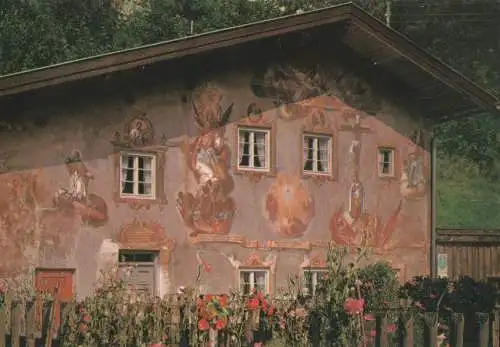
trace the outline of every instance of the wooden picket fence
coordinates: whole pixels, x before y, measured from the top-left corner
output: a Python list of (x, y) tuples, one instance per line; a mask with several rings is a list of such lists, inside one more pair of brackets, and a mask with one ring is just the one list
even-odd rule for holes
[[(0, 312), (0, 347), (39, 347), (56, 347), (60, 346), (59, 338), (62, 334), (65, 320), (69, 315), (70, 310), (74, 310), (74, 303), (64, 303), (51, 300), (39, 301), (34, 300), (23, 304), (14, 301), (5, 303)], [(423, 322), (423, 336), (419, 339), (420, 343), (416, 342), (414, 326), (417, 317), (410, 312), (402, 310), (397, 313), (397, 342), (390, 338), (388, 316), (394, 317), (394, 311), (374, 314), (375, 320), (375, 347), (392, 347), (396, 345), (400, 347), (432, 347), (437, 346), (438, 337), (437, 314), (432, 312), (424, 313)], [(451, 313), (451, 324), (449, 332), (452, 347), (500, 347), (500, 306), (492, 313), (476, 313), (467, 317), (460, 313)], [(174, 295), (171, 299), (171, 307), (178, 307), (173, 312), (168, 332), (175, 342), (172, 346), (191, 347), (187, 341), (182, 341), (180, 326), (183, 303)], [(218, 347), (230, 347), (219, 340)], [(471, 329), (466, 328), (474, 324), (473, 335), (471, 336)], [(312, 346), (316, 343), (311, 341)]]

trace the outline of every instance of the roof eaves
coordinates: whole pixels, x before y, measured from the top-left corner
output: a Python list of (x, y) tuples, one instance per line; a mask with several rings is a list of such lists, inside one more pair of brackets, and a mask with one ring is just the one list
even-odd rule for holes
[(389, 27), (357, 6), (352, 6), (351, 17), (352, 23), (362, 29), (376, 39), (393, 50), (413, 64), (439, 81), (461, 94), (466, 96), (471, 99), (477, 104), (490, 110), (499, 111), (500, 102), (498, 98), (456, 70), (433, 55), (427, 52), (407, 37)]

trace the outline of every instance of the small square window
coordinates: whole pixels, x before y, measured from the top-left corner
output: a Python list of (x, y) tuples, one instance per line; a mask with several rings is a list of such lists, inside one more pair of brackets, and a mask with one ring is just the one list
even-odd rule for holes
[(312, 174), (327, 174), (331, 173), (331, 167), (332, 139), (330, 136), (312, 135), (307, 134), (303, 136), (303, 169), (305, 173)]
[(240, 270), (240, 289), (242, 294), (246, 295), (250, 294), (254, 290), (260, 291), (268, 294), (269, 287), (268, 289), (268, 270)]
[(121, 154), (120, 167), (121, 177), (120, 182), (121, 186), (120, 191), (122, 197), (128, 197), (155, 198), (155, 156), (146, 154), (123, 153)]
[(270, 131), (265, 129), (238, 128), (238, 169), (248, 170), (267, 171), (270, 169)]
[(304, 294), (309, 295), (314, 295), (319, 282), (321, 281), (322, 277), (327, 275), (328, 271), (325, 269), (309, 269), (304, 271)]
[(395, 175), (394, 170), (394, 165), (395, 153), (394, 149), (390, 148), (378, 148), (378, 170), (379, 176), (384, 177), (391, 177)]
[(156, 260), (158, 255), (157, 252), (129, 250), (119, 250), (119, 260), (120, 278), (127, 284), (133, 287), (136, 291), (144, 293), (148, 295), (155, 295), (156, 281)]

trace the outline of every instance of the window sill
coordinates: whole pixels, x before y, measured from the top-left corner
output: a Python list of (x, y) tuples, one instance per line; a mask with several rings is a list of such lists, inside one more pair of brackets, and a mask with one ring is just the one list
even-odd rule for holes
[(240, 168), (236, 166), (234, 166), (232, 171), (234, 175), (238, 175), (247, 177), (250, 181), (256, 183), (260, 181), (263, 178), (270, 177), (268, 178), (276, 177), (276, 174), (274, 169), (261, 170), (248, 168), (248, 169), (244, 168)]

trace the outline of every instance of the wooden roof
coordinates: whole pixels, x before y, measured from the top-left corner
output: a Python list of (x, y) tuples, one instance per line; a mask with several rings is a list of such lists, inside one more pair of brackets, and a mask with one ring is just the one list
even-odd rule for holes
[(92, 57), (21, 72), (0, 77), (0, 96), (11, 95), (59, 84), (152, 64), (158, 62), (263, 39), (330, 25), (342, 24), (346, 30), (336, 32), (335, 38), (351, 48), (388, 75), (401, 80), (417, 92), (416, 101), (424, 103), (429, 117), (442, 120), (452, 116), (469, 115), (486, 111), (500, 112), (499, 99), (425, 51), (406, 37), (395, 31), (352, 3), (347, 3), (297, 15), (292, 15), (202, 34)]

